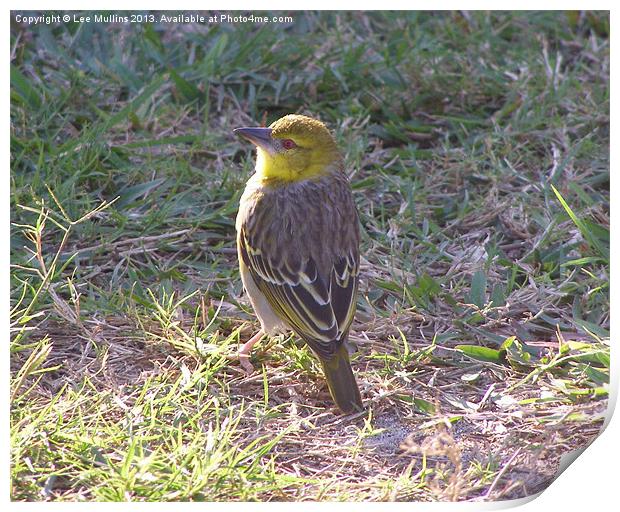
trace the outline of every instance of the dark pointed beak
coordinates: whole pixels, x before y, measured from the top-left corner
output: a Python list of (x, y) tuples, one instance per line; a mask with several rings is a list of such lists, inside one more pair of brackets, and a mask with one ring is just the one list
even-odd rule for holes
[(243, 127), (241, 128), (234, 129), (234, 133), (242, 136), (250, 141), (257, 146), (271, 152), (273, 151), (273, 140), (271, 136), (272, 132), (271, 128), (261, 127)]

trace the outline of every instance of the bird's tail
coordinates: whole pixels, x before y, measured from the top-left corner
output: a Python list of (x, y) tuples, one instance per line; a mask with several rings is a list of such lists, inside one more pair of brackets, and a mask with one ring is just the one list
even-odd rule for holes
[(346, 414), (363, 410), (361, 395), (351, 368), (347, 349), (343, 342), (331, 359), (320, 358), (331, 395), (337, 406)]

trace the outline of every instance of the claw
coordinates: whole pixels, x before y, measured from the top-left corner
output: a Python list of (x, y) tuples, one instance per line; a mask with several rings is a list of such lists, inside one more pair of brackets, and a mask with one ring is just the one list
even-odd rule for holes
[(248, 376), (249, 376), (254, 372), (254, 368), (253, 366), (249, 361), (249, 354), (243, 354), (239, 351), (239, 358), (240, 364), (243, 369)]

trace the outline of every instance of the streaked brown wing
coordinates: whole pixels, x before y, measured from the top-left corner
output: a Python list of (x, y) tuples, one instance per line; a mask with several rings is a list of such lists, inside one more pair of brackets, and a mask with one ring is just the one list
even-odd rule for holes
[(264, 295), (276, 314), (286, 321), (318, 354), (327, 357), (331, 356), (347, 333), (354, 316), (358, 277), (358, 254), (349, 254), (335, 262), (328, 275), (321, 275), (314, 260), (309, 256), (302, 263), (301, 268), (291, 270), (292, 265), (288, 265), (285, 259), (275, 261), (261, 249), (251, 247), (243, 227), (238, 240), (240, 254), (258, 288)]

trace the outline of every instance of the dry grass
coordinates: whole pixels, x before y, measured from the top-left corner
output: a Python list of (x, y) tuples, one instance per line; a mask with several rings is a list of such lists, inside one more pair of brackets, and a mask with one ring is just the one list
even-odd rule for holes
[[(268, 439), (284, 434), (263, 462), (282, 479), (302, 480), (304, 485), (283, 486), (276, 492), (258, 493), (258, 499), (297, 500), (507, 500), (541, 492), (553, 479), (563, 456), (590, 443), (598, 434), (606, 412), (606, 400), (592, 400), (591, 396), (568, 400), (553, 385), (553, 376), (544, 374), (534, 382), (522, 382), (523, 374), (500, 365), (471, 361), (446, 345), (409, 344), (414, 356), (410, 362), (401, 365), (399, 350), (380, 333), (397, 332), (393, 319), (354, 327), (353, 338), (360, 349), (354, 363), (368, 411), (343, 417), (332, 406), (326, 386), (315, 366), (313, 373), (292, 369), (285, 350), (278, 341), (259, 351), (255, 358), (262, 363), (257, 372), (247, 377), (234, 360), (235, 345), (229, 345), (223, 355), (232, 361), (218, 369), (218, 379), (226, 383), (226, 397), (216, 394), (232, 410), (245, 411), (235, 426), (235, 445), (244, 446), (261, 437)], [(70, 424), (74, 410), (64, 410), (65, 387), (88, 381), (89, 392), (110, 397), (115, 401), (96, 413), (109, 421), (126, 421), (128, 416), (140, 415), (144, 391), (151, 388), (153, 379), (173, 386), (180, 381), (191, 381), (203, 372), (207, 363), (195, 354), (184, 354), (170, 345), (156, 340), (162, 332), (154, 332), (147, 341), (140, 337), (140, 327), (109, 318), (84, 325), (90, 335), (78, 336), (67, 325), (49, 324), (44, 331), (55, 342), (46, 364), (60, 368), (46, 373), (28, 399), (45, 403), (60, 395), (54, 414), (65, 414), (65, 422)], [(91, 499), (87, 488), (71, 488), (65, 498)], [(268, 411), (260, 421), (250, 412), (263, 407)], [(395, 357), (394, 367), (388, 372), (383, 356)], [(557, 345), (547, 344), (543, 350), (557, 354)], [(264, 404), (265, 386), (268, 386), (268, 404)], [(202, 428), (208, 428), (206, 416)]]

